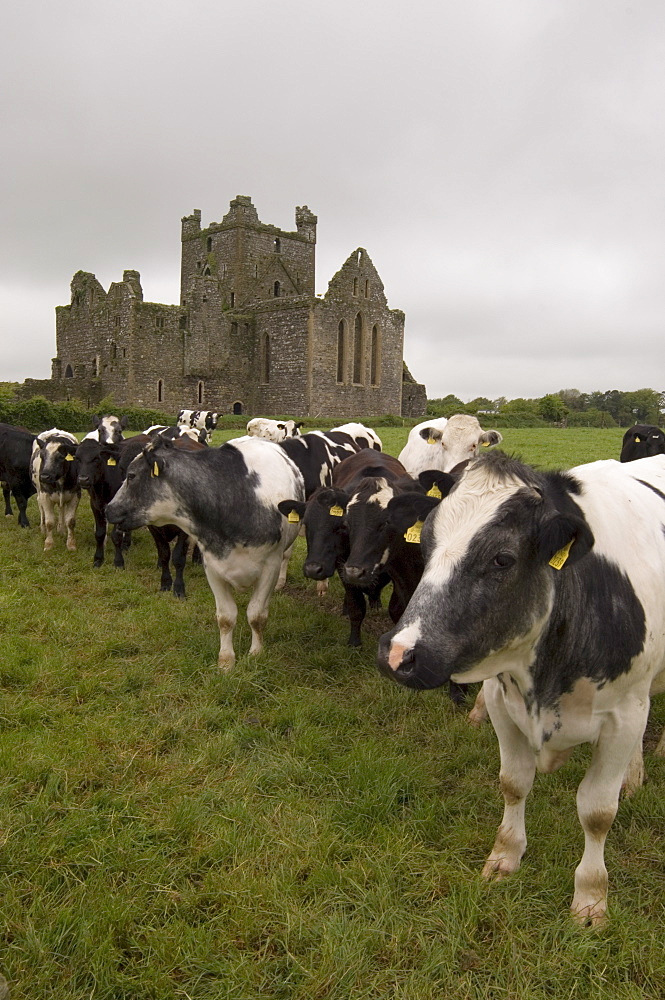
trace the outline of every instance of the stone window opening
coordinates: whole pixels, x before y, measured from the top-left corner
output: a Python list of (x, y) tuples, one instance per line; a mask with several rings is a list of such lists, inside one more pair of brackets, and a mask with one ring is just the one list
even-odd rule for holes
[(209, 236), (207, 239), (207, 251), (210, 252), (212, 251), (212, 237)]
[(358, 295), (358, 279), (356, 276), (353, 280), (353, 295), (356, 296)]
[(273, 293), (274, 297), (280, 297), (281, 291), (281, 285), (279, 281), (275, 281), (274, 284), (273, 289)]
[(380, 332), (378, 326), (374, 325), (372, 329), (370, 365), (370, 379), (371, 385), (376, 386), (380, 385), (380, 351), (381, 347), (380, 338)]
[(157, 402), (163, 402), (163, 389), (164, 387), (162, 379), (159, 379), (157, 385)]
[(363, 384), (363, 323), (361, 314), (359, 313), (356, 318), (355, 322), (354, 337), (353, 372), (353, 383), (358, 385)]
[(204, 276), (209, 276), (211, 275), (211, 271), (209, 267), (206, 267), (204, 271)]
[(230, 294), (230, 304), (231, 308), (235, 308), (235, 292), (232, 291)]
[(115, 327), (119, 327), (120, 325), (120, 316), (118, 315), (117, 314), (114, 318), (114, 325)]
[(369, 297), (369, 280), (367, 279), (365, 280), (364, 289), (364, 297), (367, 298)]
[(179, 317), (179, 325), (180, 329), (186, 329), (187, 325), (187, 318), (186, 314), (184, 314)]
[(233, 404), (233, 415), (242, 415), (243, 411), (243, 405), (242, 401), (235, 401)]
[(281, 242), (280, 238), (275, 238), (274, 243), (274, 252), (277, 254), (281, 253)]
[(164, 328), (164, 317), (157, 316), (155, 320), (155, 324), (156, 328), (160, 329)]
[(344, 383), (345, 379), (346, 355), (346, 333), (344, 320), (341, 320), (338, 325), (337, 344), (337, 375), (336, 379), (337, 383)]
[(117, 347), (116, 343), (112, 341), (110, 345), (110, 356), (111, 360), (115, 360), (117, 356)]
[(64, 377), (67, 378), (73, 378), (73, 371), (72, 367), (69, 363), (65, 369)]
[(270, 334), (265, 334), (263, 339), (262, 362), (262, 380), (265, 384), (270, 382), (271, 352)]
[(202, 404), (204, 401), (204, 382), (199, 380), (197, 390), (197, 400), (198, 404)]

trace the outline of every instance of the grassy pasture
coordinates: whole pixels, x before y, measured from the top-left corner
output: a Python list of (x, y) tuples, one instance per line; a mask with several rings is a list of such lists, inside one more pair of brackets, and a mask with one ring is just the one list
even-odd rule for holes
[[(124, 573), (107, 564), (93, 572), (93, 521), (85, 498), (79, 510), (79, 551), (69, 554), (60, 535), (52, 552), (44, 555), (39, 531), (0, 523), (0, 628), (2, 632), (0, 735), (0, 968), (10, 982), (12, 999), (39, 1000), (375, 1000), (655, 1000), (665, 995), (664, 917), (665, 762), (646, 753), (649, 782), (631, 801), (622, 802), (607, 844), (612, 922), (600, 932), (584, 933), (566, 915), (583, 840), (575, 812), (575, 792), (589, 755), (584, 747), (556, 775), (538, 776), (526, 810), (529, 846), (520, 872), (503, 882), (486, 885), (478, 875), (501, 815), (496, 741), (490, 726), (473, 731), (441, 692), (408, 692), (381, 678), (374, 668), (375, 638), (389, 626), (385, 612), (369, 616), (362, 650), (348, 649), (338, 582), (320, 602), (301, 572), (304, 549), (300, 539), (285, 591), (273, 597), (265, 652), (255, 660), (241, 655), (232, 675), (219, 675), (213, 600), (200, 567), (187, 566), (187, 602), (158, 592), (154, 548), (146, 531), (136, 533)], [(504, 448), (546, 468), (619, 455), (621, 430), (505, 430)], [(654, 704), (646, 742), (651, 749), (665, 720), (665, 699)], [(407, 431), (382, 428), (386, 450), (397, 455)], [(241, 610), (235, 648), (246, 652), (250, 635)], [(33, 526), (38, 520), (34, 498), (28, 506)], [(216, 434), (215, 444), (235, 434)]]

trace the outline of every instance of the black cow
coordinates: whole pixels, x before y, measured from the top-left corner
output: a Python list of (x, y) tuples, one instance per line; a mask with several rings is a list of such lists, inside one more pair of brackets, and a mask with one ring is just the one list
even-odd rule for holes
[(361, 450), (356, 441), (346, 432), (327, 431), (329, 432), (313, 431), (301, 436), (288, 438), (278, 443), (299, 469), (304, 479), (306, 497), (310, 496), (319, 487), (331, 485), (333, 468), (345, 459)]
[(665, 690), (665, 455), (630, 462), (598, 461), (561, 473), (539, 472), (497, 451), (471, 464), (449, 495), (424, 522), (422, 541), (427, 566), (401, 621), (379, 641), (379, 667), (390, 677), (411, 688), (434, 688), (451, 679), (461, 682), (482, 680), (488, 711), (499, 741), (505, 814), (483, 872), (487, 879), (517, 871), (526, 846), (524, 807), (537, 770), (551, 773), (567, 760), (576, 745), (592, 743), (591, 763), (577, 793), (578, 814), (585, 836), (585, 852), (575, 874), (574, 914), (583, 924), (601, 923), (606, 913), (607, 875), (603, 857), (605, 840), (616, 813), (621, 788), (632, 791), (643, 781), (642, 738), (648, 717), (650, 694)]
[[(104, 561), (104, 548), (107, 532), (106, 507), (121, 486), (123, 478), (119, 463), (123, 445), (104, 444), (93, 438), (87, 437), (76, 448), (76, 456), (78, 463), (78, 482), (80, 487), (88, 491), (95, 524), (96, 550), (93, 559), (93, 567), (100, 568)], [(124, 568), (123, 550), (128, 548), (130, 537), (115, 527), (110, 534), (114, 547), (114, 566)], [(124, 443), (127, 448), (133, 439)]]
[(637, 424), (629, 428), (624, 434), (620, 458), (620, 462), (624, 463), (647, 457), (651, 457), (660, 454), (665, 454), (665, 434), (658, 426)]
[(6, 516), (12, 516), (12, 509), (9, 495), (13, 495), (18, 507), (18, 522), (21, 527), (30, 527), (26, 511), (28, 498), (36, 492), (30, 474), (30, 460), (35, 436), (22, 428), (0, 423), (0, 481), (2, 485)]

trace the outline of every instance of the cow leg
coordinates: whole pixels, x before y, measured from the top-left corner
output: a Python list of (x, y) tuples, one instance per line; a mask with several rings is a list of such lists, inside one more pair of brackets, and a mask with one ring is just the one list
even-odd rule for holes
[(467, 717), (467, 721), (474, 727), (478, 727), (488, 718), (488, 714), (482, 685), (475, 700), (474, 704)]
[(56, 528), (57, 521), (53, 503), (50, 497), (42, 493), (39, 500), (40, 514), (40, 528), (45, 537), (44, 546), (44, 551), (50, 551), (53, 547), (54, 542), (53, 533)]
[(10, 489), (8, 485), (3, 483), (2, 488), (3, 495), (5, 506), (5, 516), (10, 517), (13, 515), (13, 511), (11, 505), (10, 499), (11, 493)]
[(287, 576), (288, 565), (293, 549), (295, 542), (295, 538), (293, 543), (285, 549), (282, 558), (277, 581), (273, 590), (281, 590), (285, 584)]
[(189, 544), (189, 537), (185, 531), (179, 531), (173, 550), (172, 557), (172, 562), (175, 569), (175, 579), (173, 585), (173, 591), (175, 596), (184, 600), (186, 597), (186, 593), (184, 579), (184, 570), (186, 562)]
[(500, 756), (500, 785), (504, 800), (504, 811), (493, 848), (485, 863), (482, 874), (486, 878), (500, 878), (518, 870), (527, 844), (524, 817), (526, 797), (531, 789), (535, 774), (535, 756), (525, 736), (512, 720), (507, 712), (500, 683), (495, 677), (485, 681), (483, 688), (488, 711), (499, 742)]
[(76, 495), (65, 501), (63, 497), (61, 504), (62, 519), (67, 532), (66, 548), (70, 551), (76, 551), (77, 547), (74, 532), (76, 524), (76, 517), (77, 509), (80, 497)]
[(606, 915), (608, 878), (604, 860), (604, 847), (606, 838), (617, 811), (621, 787), (627, 770), (641, 751), (641, 742), (647, 719), (649, 702), (648, 698), (641, 702), (634, 700), (622, 707), (621, 716), (612, 718), (604, 725), (598, 743), (594, 746), (591, 763), (578, 789), (577, 796), (578, 815), (585, 835), (585, 850), (575, 873), (575, 890), (571, 908), (574, 918), (584, 926), (589, 927), (602, 923)]
[(654, 754), (660, 756), (665, 756), (665, 730), (664, 730), (659, 741), (659, 742), (654, 751)]
[(357, 647), (361, 645), (360, 631), (366, 612), (366, 603), (364, 594), (360, 588), (345, 585), (344, 611), (348, 615), (350, 622), (350, 632), (348, 640), (348, 645)]
[(18, 514), (18, 522), (20, 527), (30, 527), (29, 520), (27, 516), (27, 508), (28, 496), (22, 493), (18, 493), (14, 490), (14, 498), (17, 504), (19, 513)]
[(235, 655), (233, 649), (233, 631), (237, 617), (237, 608), (232, 587), (209, 567), (210, 560), (206, 559), (204, 563), (206, 570), (206, 575), (216, 603), (216, 617), (219, 629), (220, 639), (220, 648), (218, 658), (218, 667), (226, 672), (233, 667), (235, 662)]
[(249, 652), (252, 656), (260, 653), (263, 647), (263, 634), (268, 615), (270, 597), (275, 589), (284, 564), (282, 556), (277, 552), (272, 556), (268, 557), (264, 565), (247, 607), (247, 617), (251, 630), (252, 640)]
[(92, 509), (95, 521), (95, 530), (94, 532), (96, 544), (96, 548), (93, 560), (93, 568), (97, 568), (101, 567), (104, 561), (104, 547), (107, 530), (107, 524), (106, 519), (102, 510), (93, 506)]
[(161, 570), (160, 591), (170, 591), (172, 586), (173, 580), (169, 566), (171, 556), (170, 545), (164, 534), (160, 528), (149, 525), (149, 530), (155, 544), (157, 550), (158, 562), (158, 566)]
[(128, 533), (121, 530), (114, 526), (111, 532), (111, 539), (114, 546), (114, 566), (117, 568), (124, 568), (125, 566), (123, 553), (125, 538)]

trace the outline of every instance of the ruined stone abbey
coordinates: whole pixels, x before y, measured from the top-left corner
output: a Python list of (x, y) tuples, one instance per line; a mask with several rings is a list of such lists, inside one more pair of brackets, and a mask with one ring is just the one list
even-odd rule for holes
[(139, 272), (128, 269), (106, 292), (92, 273), (78, 271), (72, 279), (70, 304), (56, 308), (57, 357), (53, 359), (51, 384), (58, 396), (85, 398), (113, 396), (115, 406), (135, 405), (175, 412), (182, 407), (206, 408), (228, 413), (342, 417), (393, 414), (419, 416), (425, 412), (425, 388), (414, 381), (403, 362), (404, 313), (388, 307), (382, 281), (364, 248), (354, 251), (331, 280), (325, 296), (315, 296), (316, 217), (306, 206), (296, 208), (294, 233), (261, 222), (249, 197), (237, 196), (222, 221), (202, 228), (200, 210), (182, 219), (181, 295), (178, 306), (144, 302)]

